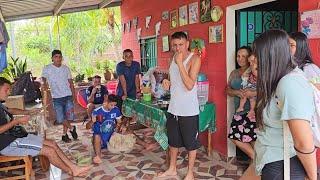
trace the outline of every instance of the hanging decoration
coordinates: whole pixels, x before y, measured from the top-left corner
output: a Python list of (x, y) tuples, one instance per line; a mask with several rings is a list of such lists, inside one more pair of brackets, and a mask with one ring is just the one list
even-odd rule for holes
[(189, 4), (189, 24), (191, 24), (198, 23), (199, 21), (199, 7), (198, 2), (194, 2), (194, 3)]
[(138, 28), (136, 34), (137, 40), (138, 42), (141, 38), (141, 28)]
[(137, 29), (138, 23), (138, 17), (136, 17), (132, 20), (133, 26), (136, 30)]
[(200, 19), (201, 23), (203, 23), (211, 21), (211, 17), (210, 13), (211, 7), (211, 0), (200, 0)]
[(162, 20), (166, 21), (167, 20), (169, 19), (169, 11), (165, 11), (163, 12), (162, 13)]
[(223, 11), (221, 7), (219, 6), (213, 6), (211, 10), (211, 18), (213, 22), (218, 22), (220, 20), (223, 15)]
[(161, 22), (160, 20), (155, 26), (156, 36), (158, 36), (160, 34)]
[(188, 24), (188, 10), (187, 5), (185, 5), (179, 8), (179, 26), (183, 26)]
[(125, 29), (126, 23), (122, 23), (121, 28), (122, 26), (122, 32), (125, 33)]
[(201, 58), (201, 60), (204, 60), (206, 56), (206, 51), (205, 44), (204, 40), (199, 38), (194, 38), (196, 39), (192, 39), (190, 46), (191, 51), (197, 55), (199, 55)]
[(131, 28), (131, 21), (128, 21), (126, 24), (127, 33), (128, 32), (130, 32)]
[(148, 30), (149, 26), (151, 20), (151, 16), (147, 16), (146, 19), (146, 27)]

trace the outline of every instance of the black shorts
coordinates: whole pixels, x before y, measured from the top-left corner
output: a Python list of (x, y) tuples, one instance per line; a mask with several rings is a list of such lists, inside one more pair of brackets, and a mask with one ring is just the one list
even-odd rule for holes
[(169, 146), (177, 148), (184, 147), (189, 151), (195, 150), (199, 148), (200, 147), (199, 134), (199, 117), (198, 115), (194, 116), (174, 116), (173, 114), (169, 113), (168, 114), (167, 121), (166, 125), (168, 138)]
[[(284, 176), (284, 164), (283, 160), (279, 161), (278, 161), (266, 164), (262, 170), (261, 180), (283, 180)], [(295, 157), (290, 158), (290, 179), (293, 180), (304, 180), (306, 176), (306, 173), (304, 168), (301, 162), (297, 156), (293, 156)]]

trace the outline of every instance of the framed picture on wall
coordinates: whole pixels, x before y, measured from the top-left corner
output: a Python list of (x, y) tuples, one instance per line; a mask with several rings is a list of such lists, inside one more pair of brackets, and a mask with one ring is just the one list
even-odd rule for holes
[(198, 2), (194, 2), (194, 3), (189, 4), (189, 24), (191, 24), (198, 23), (199, 21), (199, 11)]
[(211, 21), (211, 0), (200, 0), (200, 21), (203, 23)]
[(162, 48), (163, 48), (162, 52), (168, 52), (170, 50), (169, 41), (169, 36), (167, 35), (165, 36), (163, 36), (162, 39)]
[(166, 20), (165, 21), (169, 19), (169, 11), (165, 11), (163, 12), (162, 13), (162, 20)]
[(187, 25), (188, 23), (188, 10), (187, 5), (185, 5), (179, 8), (179, 25), (182, 26)]
[(215, 26), (209, 26), (209, 43), (219, 43), (223, 42), (223, 25), (219, 25)]
[(178, 27), (179, 23), (178, 25), (179, 22), (178, 21), (178, 11), (176, 10), (174, 10), (170, 12), (170, 28), (172, 29)]

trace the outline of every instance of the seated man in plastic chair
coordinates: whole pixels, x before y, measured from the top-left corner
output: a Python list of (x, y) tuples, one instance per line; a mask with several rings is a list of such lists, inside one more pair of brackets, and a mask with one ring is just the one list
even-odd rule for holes
[(106, 87), (103, 85), (101, 85), (101, 77), (97, 75), (93, 77), (93, 85), (87, 88), (86, 93), (88, 103), (87, 106), (87, 114), (89, 119), (91, 119), (91, 115), (94, 109), (103, 105), (104, 99), (106, 99), (108, 95), (108, 91)]

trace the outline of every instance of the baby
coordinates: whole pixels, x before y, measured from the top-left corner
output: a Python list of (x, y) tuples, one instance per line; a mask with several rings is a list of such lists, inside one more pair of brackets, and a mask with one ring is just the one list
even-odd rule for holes
[[(242, 90), (247, 90), (256, 91), (257, 75), (257, 69), (252, 67), (244, 73), (243, 74), (241, 78), (242, 78)], [(255, 97), (251, 97), (243, 96), (244, 97), (240, 98), (240, 104), (236, 112), (241, 112), (244, 110), (244, 106), (247, 100), (248, 99), (249, 99), (250, 105), (250, 109), (247, 115), (247, 117), (254, 117), (255, 115), (254, 109), (256, 104), (256, 95)], [(250, 56), (249, 58), (254, 58), (254, 56)]]

